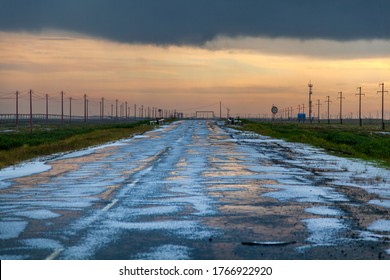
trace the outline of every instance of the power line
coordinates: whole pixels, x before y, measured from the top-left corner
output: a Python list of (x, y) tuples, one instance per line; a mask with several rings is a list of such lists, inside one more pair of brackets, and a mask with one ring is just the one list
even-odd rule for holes
[(32, 91), (31, 88), (29, 92), (30, 96), (30, 133), (32, 133), (32, 124), (33, 126), (32, 119)]
[(382, 95), (382, 129), (385, 130), (384, 115), (384, 93), (388, 93), (388, 91), (385, 91), (384, 88), (384, 83), (380, 83), (382, 84), (378, 85), (382, 87), (382, 90), (377, 92), (378, 93), (380, 93), (381, 91)]
[(0, 96), (11, 96), (15, 93), (0, 93)]
[(60, 94), (61, 96), (61, 122), (63, 125), (64, 121), (64, 103), (63, 96), (64, 98), (64, 93), (62, 90)]
[(327, 119), (329, 125), (330, 123), (330, 104), (332, 101), (330, 100), (330, 96), (327, 96), (327, 100), (325, 101), (327, 104)]
[(362, 95), (365, 95), (363, 94), (362, 93), (362, 87), (359, 87), (357, 88), (359, 91), (360, 92), (354, 95), (359, 96), (359, 125), (362, 126), (361, 108), (361, 99)]
[(339, 96), (337, 99), (340, 99), (340, 124), (343, 124), (342, 113), (342, 100), (346, 98), (342, 96), (343, 93), (342, 92), (338, 92)]
[(320, 103), (320, 99), (318, 99), (316, 104), (318, 107), (318, 123), (320, 123), (320, 106), (323, 104)]
[(312, 122), (312, 98), (311, 100), (313, 84), (312, 85), (311, 80), (309, 84), (308, 83), (309, 91), (309, 120), (311, 124)]
[(19, 93), (17, 90), (15, 94), (16, 96), (16, 128), (18, 128), (19, 120)]
[[(219, 101), (218, 103), (215, 103), (211, 104), (198, 107), (186, 108), (182, 108), (178, 110), (182, 111), (190, 111), (203, 109), (218, 105), (219, 105)], [(223, 108), (227, 109), (226, 107), (222, 105)]]

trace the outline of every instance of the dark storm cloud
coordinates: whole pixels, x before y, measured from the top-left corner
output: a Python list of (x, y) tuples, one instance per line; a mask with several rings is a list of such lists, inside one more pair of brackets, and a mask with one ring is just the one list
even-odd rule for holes
[(360, 39), (390, 39), (390, 0), (326, 0), (322, 1), (308, 0), (81, 0), (0, 0), (0, 31), (40, 31), (46, 29), (57, 29), (77, 32), (121, 42), (136, 43), (171, 44), (188, 44), (201, 45), (217, 36), (226, 36), (230, 37), (243, 36), (282, 37), (305, 39), (321, 38), (342, 41)]

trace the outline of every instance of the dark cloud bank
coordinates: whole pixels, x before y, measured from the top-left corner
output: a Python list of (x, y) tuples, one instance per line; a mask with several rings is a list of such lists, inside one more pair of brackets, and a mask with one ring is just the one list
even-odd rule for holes
[(242, 36), (283, 37), (302, 39), (328, 39), (342, 41), (361, 39), (390, 39), (390, 0), (326, 0), (322, 1), (308, 0), (60, 0), (0, 0), (0, 31), (25, 31), (34, 32), (46, 29), (56, 29), (82, 33), (116, 41), (130, 43), (172, 44), (180, 45), (184, 44), (201, 45), (217, 36), (227, 36), (231, 37)]

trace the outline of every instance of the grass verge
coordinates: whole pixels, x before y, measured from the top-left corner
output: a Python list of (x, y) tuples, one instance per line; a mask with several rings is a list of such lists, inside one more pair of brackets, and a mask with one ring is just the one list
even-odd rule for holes
[(371, 126), (359, 127), (355, 125), (304, 124), (262, 123), (257, 123), (249, 121), (245, 121), (242, 129), (277, 138), (283, 139), (287, 141), (305, 143), (322, 148), (332, 153), (340, 156), (358, 158), (377, 162), (382, 166), (390, 168), (390, 135), (382, 132), (376, 127)]
[(0, 168), (16, 164), (35, 157), (49, 155), (55, 153), (71, 151), (80, 149), (95, 145), (130, 137), (131, 135), (143, 133), (153, 128), (142, 122), (127, 124), (99, 124), (84, 126), (86, 125), (63, 125), (36, 127), (31, 135), (26, 128), (22, 128), (16, 131), (4, 132), (0, 132)]

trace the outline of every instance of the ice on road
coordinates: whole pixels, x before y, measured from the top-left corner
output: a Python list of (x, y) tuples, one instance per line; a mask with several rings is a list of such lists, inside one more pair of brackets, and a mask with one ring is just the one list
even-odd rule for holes
[[(310, 259), (390, 259), (390, 171), (363, 161), (339, 158), (307, 145), (290, 143), (226, 127), (213, 121), (193, 120), (176, 122), (135, 137), (84, 150), (37, 160), (0, 170), (0, 259)], [(262, 244), (269, 246), (249, 246), (244, 244)]]

